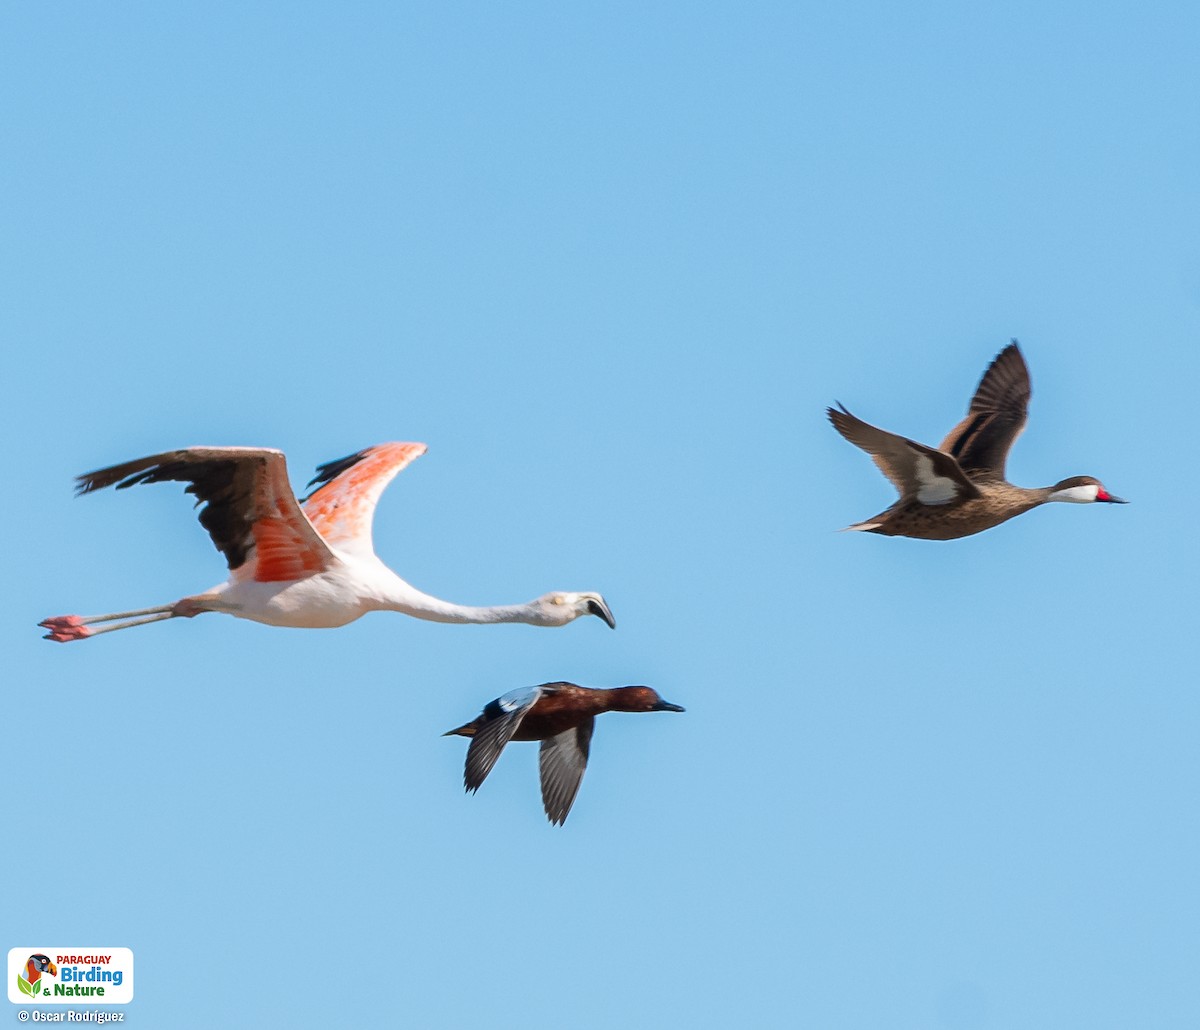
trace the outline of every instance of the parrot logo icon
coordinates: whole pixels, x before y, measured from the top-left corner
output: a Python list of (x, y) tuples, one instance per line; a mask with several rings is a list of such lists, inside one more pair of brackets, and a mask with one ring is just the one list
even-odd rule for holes
[(25, 965), (23, 973), (18, 972), (17, 981), (19, 990), (24, 994), (32, 998), (37, 997), (40, 993), (42, 973), (47, 973), (52, 977), (57, 975), (57, 968), (47, 955), (36, 954), (30, 956)]

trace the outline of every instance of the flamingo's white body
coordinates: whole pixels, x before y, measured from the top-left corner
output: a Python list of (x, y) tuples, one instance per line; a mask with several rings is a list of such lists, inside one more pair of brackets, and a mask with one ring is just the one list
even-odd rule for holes
[(121, 489), (141, 482), (182, 481), (204, 506), (199, 519), (229, 563), (230, 578), (224, 583), (166, 606), (94, 616), (59, 616), (42, 621), (48, 639), (65, 642), (151, 622), (215, 611), (280, 627), (329, 628), (345, 625), (374, 610), (395, 611), (428, 620), (453, 623), (521, 622), (541, 626), (561, 626), (582, 615), (597, 615), (612, 627), (615, 623), (604, 599), (595, 592), (556, 592), (519, 604), (478, 607), (455, 604), (416, 590), (382, 563), (372, 550), (371, 525), (376, 502), (391, 479), (427, 448), (421, 443), (388, 443), (321, 466), (311, 484), (319, 488), (301, 504), (289, 486), (283, 453), (271, 449), (195, 447), (152, 456), (78, 477), (80, 494), (115, 485)]

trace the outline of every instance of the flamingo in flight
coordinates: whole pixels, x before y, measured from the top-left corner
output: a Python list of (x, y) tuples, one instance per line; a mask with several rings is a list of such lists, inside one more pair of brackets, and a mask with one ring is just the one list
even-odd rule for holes
[(85, 474), (77, 478), (77, 494), (85, 494), (114, 485), (118, 490), (140, 483), (171, 481), (188, 483), (186, 491), (196, 496), (200, 522), (226, 560), (231, 574), (226, 582), (168, 605), (96, 616), (61, 615), (41, 621), (48, 640), (67, 642), (159, 621), (214, 611), (275, 626), (327, 629), (348, 624), (370, 611), (387, 610), (442, 623), (520, 622), (538, 626), (562, 626), (583, 615), (595, 615), (615, 629), (615, 620), (602, 595), (592, 592), (552, 592), (525, 603), (479, 607), (460, 605), (420, 592), (389, 569), (374, 553), (371, 529), (376, 503), (389, 481), (427, 449), (421, 443), (385, 443), (319, 466), (310, 485), (318, 489), (299, 502), (289, 484), (284, 454), (275, 449), (194, 447), (162, 453)]

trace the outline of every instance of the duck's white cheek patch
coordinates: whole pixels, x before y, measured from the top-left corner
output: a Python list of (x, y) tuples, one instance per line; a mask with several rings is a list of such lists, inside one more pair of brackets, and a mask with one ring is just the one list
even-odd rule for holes
[(1072, 503), (1090, 503), (1096, 501), (1099, 490), (1098, 485), (1088, 484), (1059, 490), (1050, 495), (1049, 500)]
[(949, 503), (958, 497), (958, 486), (953, 480), (936, 474), (932, 460), (928, 456), (919, 455), (916, 460), (916, 475), (920, 485), (916, 497), (921, 503), (932, 505)]

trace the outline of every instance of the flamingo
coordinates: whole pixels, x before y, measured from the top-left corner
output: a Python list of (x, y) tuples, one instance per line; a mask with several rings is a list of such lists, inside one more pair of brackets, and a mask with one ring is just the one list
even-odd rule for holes
[(421, 592), (392, 572), (374, 553), (371, 528), (376, 503), (390, 480), (427, 450), (422, 443), (385, 443), (319, 466), (309, 485), (318, 488), (300, 502), (289, 485), (284, 454), (275, 449), (243, 447), (194, 447), (161, 453), (78, 476), (78, 496), (112, 486), (121, 489), (141, 483), (172, 481), (188, 483), (186, 492), (196, 495), (199, 521), (226, 559), (230, 573), (227, 582), (167, 605), (95, 616), (65, 615), (42, 620), (46, 640), (66, 642), (179, 617), (190, 618), (209, 610), (276, 626), (326, 629), (346, 625), (370, 611), (385, 610), (443, 623), (486, 623), (517, 622), (540, 626), (562, 626), (583, 615), (595, 615), (615, 629), (615, 621), (605, 599), (596, 592), (552, 592), (524, 603), (478, 607), (456, 604)]

